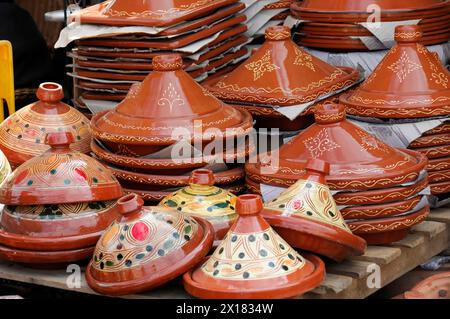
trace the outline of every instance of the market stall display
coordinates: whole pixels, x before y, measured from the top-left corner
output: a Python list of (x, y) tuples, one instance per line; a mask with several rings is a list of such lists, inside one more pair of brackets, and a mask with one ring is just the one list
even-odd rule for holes
[(122, 187), (108, 169), (94, 159), (78, 152), (71, 151), (70, 146), (75, 140), (70, 132), (49, 133), (44, 141), (52, 148), (44, 154), (27, 161), (16, 169), (0, 186), (0, 203), (5, 205), (2, 211), (0, 229), (0, 258), (16, 262), (44, 267), (85, 260), (92, 254), (94, 246), (105, 228), (118, 217), (115, 207), (115, 200), (122, 196)]
[(210, 299), (250, 299), (289, 298), (298, 296), (316, 287), (323, 281), (325, 272), (323, 262), (317, 257), (308, 255), (304, 257), (298, 253), (276, 233), (260, 214), (263, 208), (263, 203), (260, 197), (256, 195), (243, 195), (238, 198), (236, 207), (239, 217), (215, 252), (199, 267), (186, 273), (183, 278), (185, 288), (189, 294), (199, 298)]

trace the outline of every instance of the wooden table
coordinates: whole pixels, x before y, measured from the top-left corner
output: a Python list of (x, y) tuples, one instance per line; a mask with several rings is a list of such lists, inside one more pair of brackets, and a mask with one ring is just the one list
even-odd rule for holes
[[(340, 264), (327, 264), (327, 277), (320, 287), (302, 297), (307, 298), (320, 299), (365, 298), (399, 278), (431, 258), (450, 248), (450, 208), (433, 210), (427, 221), (413, 228), (408, 236), (402, 241), (386, 246), (370, 246), (364, 255), (349, 259)], [(69, 277), (65, 270), (41, 270), (26, 268), (22, 266), (8, 263), (0, 262), (0, 278), (15, 281), (89, 294), (96, 294), (87, 285), (83, 273), (80, 277), (80, 288), (70, 289), (66, 282)], [(173, 299), (190, 298), (184, 291), (179, 280), (154, 291), (145, 294), (125, 297), (135, 299), (158, 299), (169, 298)], [(380, 287), (371, 287), (368, 282), (373, 283), (373, 270), (380, 270)]]

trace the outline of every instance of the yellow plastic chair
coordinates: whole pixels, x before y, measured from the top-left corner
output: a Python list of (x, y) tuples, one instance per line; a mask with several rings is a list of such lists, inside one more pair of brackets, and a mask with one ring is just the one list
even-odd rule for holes
[(13, 59), (13, 55), (12, 46), (9, 41), (2, 40), (0, 43), (0, 123), (5, 119), (4, 108), (4, 102), (5, 100), (8, 106), (9, 114), (13, 114), (15, 111), (15, 99), (14, 82)]

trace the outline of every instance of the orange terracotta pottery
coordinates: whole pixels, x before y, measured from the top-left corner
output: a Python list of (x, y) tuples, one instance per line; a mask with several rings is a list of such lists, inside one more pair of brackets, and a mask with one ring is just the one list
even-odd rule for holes
[(236, 206), (239, 217), (223, 241), (211, 256), (199, 267), (186, 273), (183, 278), (184, 286), (188, 293), (198, 298), (211, 299), (250, 299), (289, 298), (298, 296), (318, 286), (324, 278), (324, 263), (317, 257), (311, 256), (303, 257), (290, 247), (270, 226), (260, 215), (264, 204), (258, 195), (244, 195), (239, 197)]
[(236, 207), (236, 196), (225, 190), (215, 186), (215, 179), (213, 171), (202, 169), (193, 171), (189, 182), (190, 185), (164, 198), (161, 202), (159, 206), (175, 209), (186, 214), (203, 218), (207, 220), (213, 225), (215, 233), (215, 247), (219, 244), (237, 218)]
[(409, 291), (405, 292), (404, 297), (406, 299), (450, 299), (450, 273), (446, 272), (444, 273), (438, 274), (430, 277), (424, 280), (417, 285)]
[(441, 63), (437, 56), (422, 45), (418, 43), (422, 36), (421, 26), (406, 25), (397, 27), (395, 33), (396, 44), (378, 66), (370, 77), (354, 92), (340, 96), (340, 102), (346, 106), (349, 114), (368, 117), (400, 119), (407, 118), (427, 118), (437, 116), (444, 116), (450, 114), (450, 73)]
[(0, 148), (4, 153), (12, 166), (16, 167), (22, 164), (26, 161), (34, 157), (42, 154), (50, 148), (45, 142), (45, 138), (46, 134), (56, 132), (71, 132), (75, 138), (74, 143), (70, 146), (73, 150), (88, 154), (90, 151), (90, 143), (91, 137), (88, 119), (78, 111), (68, 105), (61, 102), (64, 96), (63, 89), (59, 84), (53, 83), (42, 83), (37, 92), (38, 101), (19, 110), (0, 124)]
[(174, 210), (161, 207), (143, 207), (143, 201), (138, 195), (127, 195), (118, 201), (118, 208), (123, 216), (118, 222), (114, 222), (105, 232), (97, 244), (93, 258), (86, 271), (86, 278), (90, 287), (100, 293), (110, 295), (123, 295), (143, 292), (164, 284), (184, 273), (197, 264), (204, 258), (212, 246), (214, 235), (213, 227), (206, 220), (181, 214)]
[(205, 15), (224, 6), (238, 2), (238, 0), (177, 0), (169, 2), (157, 0), (130, 1), (126, 0), (111, 0), (86, 8), (77, 14), (82, 23), (89, 24), (95, 24), (119, 26), (135, 25), (162, 27), (175, 25), (181, 22), (195, 19)]
[(272, 154), (272, 158), (279, 158), (279, 163), (274, 162), (262, 163), (261, 159), (265, 160), (268, 154), (261, 154), (258, 161), (252, 160), (246, 164), (247, 177), (256, 182), (277, 186), (290, 186), (303, 176), (305, 169), (305, 165), (308, 159), (320, 159), (330, 163), (330, 173), (326, 181), (332, 190), (355, 190), (362, 191), (387, 188), (417, 181), (421, 172), (426, 168), (427, 158), (422, 154), (409, 150), (399, 150), (389, 146), (360, 128), (346, 120), (345, 106), (336, 104), (318, 105), (315, 109), (316, 123), (302, 132), (288, 143), (282, 146), (276, 153)]
[(350, 255), (360, 255), (364, 253), (366, 246), (365, 240), (352, 234), (345, 222), (333, 199), (331, 192), (326, 184), (325, 178), (329, 171), (329, 164), (321, 160), (308, 160), (305, 167), (306, 173), (304, 177), (284, 192), (276, 200), (266, 203), (262, 215), (291, 246), (329, 257), (337, 261), (341, 261)]
[[(96, 114), (93, 118), (91, 123), (94, 137), (100, 140), (116, 153), (137, 157), (150, 154), (158, 151), (179, 141), (180, 137), (174, 136), (174, 132), (183, 128), (188, 133), (188, 141), (204, 136), (198, 136), (199, 129), (202, 133), (208, 129), (215, 129), (220, 132), (222, 139), (227, 131), (226, 138), (233, 138), (246, 134), (252, 127), (252, 119), (249, 113), (237, 110), (219, 101), (194, 81), (187, 73), (182, 70), (182, 59), (178, 54), (156, 56), (152, 62), (154, 71), (139, 85), (135, 85), (128, 94), (126, 99), (114, 110)], [(211, 133), (211, 135), (200, 140), (210, 141), (214, 139), (215, 135)], [(147, 92), (153, 92), (150, 96)]]

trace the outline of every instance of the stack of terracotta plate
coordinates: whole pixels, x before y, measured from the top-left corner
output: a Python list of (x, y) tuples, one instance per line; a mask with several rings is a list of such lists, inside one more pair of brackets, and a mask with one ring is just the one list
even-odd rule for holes
[(306, 21), (299, 26), (297, 40), (302, 45), (318, 49), (352, 51), (367, 51), (371, 49), (366, 43), (379, 42), (372, 32), (363, 23), (374, 22), (376, 8), (381, 8), (380, 18), (382, 22), (398, 22), (412, 20), (419, 20), (418, 24), (423, 27), (424, 35), (420, 42), (425, 45), (429, 45), (447, 42), (450, 38), (450, 22), (448, 18), (450, 11), (450, 0), (403, 0), (399, 1), (385, 0), (347, 0), (343, 1), (327, 0), (306, 0), (301, 3), (294, 3), (291, 7), (292, 14), (299, 19)]
[(335, 104), (316, 105), (315, 112), (316, 123), (305, 130), (287, 144), (283, 145), (279, 150), (270, 154), (260, 154), (258, 160), (252, 158), (246, 165), (247, 183), (252, 191), (263, 193), (268, 200), (268, 194), (293, 184), (304, 175), (307, 159), (320, 159), (331, 163), (331, 169), (326, 181), (334, 193), (334, 197), (344, 217), (353, 233), (367, 240), (369, 244), (387, 243), (401, 239), (408, 233), (408, 229), (425, 219), (429, 212), (428, 200), (422, 195), (429, 185), (425, 171), (428, 159), (420, 153), (409, 150), (400, 150), (390, 147), (357, 126), (347, 121), (344, 106)]
[[(372, 121), (377, 118), (388, 122), (385, 126), (394, 127), (396, 123), (408, 121), (411, 125), (415, 125), (414, 130), (418, 130), (423, 135), (414, 141), (408, 141), (407, 147), (420, 152), (429, 158), (428, 168), (432, 194), (449, 198), (450, 188), (450, 74), (435, 55), (419, 44), (422, 35), (421, 28), (417, 26), (399, 26), (396, 30), (396, 40), (399, 44), (393, 48), (363, 85), (354, 92), (341, 96), (341, 103), (346, 105), (349, 113), (358, 117), (359, 121)], [(428, 123), (436, 123), (432, 129), (420, 130)]]
[[(245, 24), (246, 16), (241, 12), (246, 6), (238, 0), (182, 0), (172, 1), (146, 0), (142, 1), (112, 0), (86, 8), (72, 17), (75, 21), (79, 21), (78, 32), (75, 48), (72, 53), (73, 61), (69, 75), (75, 78), (76, 96), (80, 102), (94, 100), (119, 102), (124, 99), (127, 92), (132, 84), (143, 80), (152, 69), (151, 61), (156, 54), (177, 52), (184, 56), (183, 67), (195, 78), (200, 81), (205, 79), (208, 75), (231, 67), (246, 57), (248, 52), (244, 45), (249, 39), (244, 34), (247, 29)], [(86, 35), (78, 35), (94, 29), (97, 32)]]
[(91, 147), (96, 156), (110, 167), (128, 191), (139, 193), (148, 202), (158, 202), (177, 189), (188, 185), (189, 176), (193, 169), (209, 167), (214, 170), (216, 183), (235, 192), (242, 191), (244, 174), (243, 169), (235, 163), (243, 163), (251, 149), (247, 140), (248, 134), (252, 131), (253, 119), (247, 111), (234, 109), (218, 100), (197, 83), (191, 76), (182, 70), (183, 60), (178, 54), (155, 56), (152, 63), (153, 70), (141, 84), (136, 84), (130, 91), (126, 99), (113, 110), (101, 112), (94, 116), (91, 123), (94, 140)]
[(256, 126), (264, 128), (278, 128), (283, 131), (295, 131), (306, 127), (314, 121), (307, 115), (310, 106), (343, 91), (358, 82), (360, 75), (357, 70), (346, 67), (334, 67), (312, 56), (292, 42), (290, 29), (286, 26), (274, 26), (266, 29), (266, 42), (243, 64), (228, 74), (220, 78), (208, 81), (204, 85), (214, 95), (227, 103), (231, 103), (240, 109), (248, 110), (257, 120)]
[(115, 202), (122, 194), (121, 186), (108, 169), (92, 158), (80, 153), (71, 151), (69, 146), (74, 140), (72, 133), (49, 133), (45, 141), (52, 148), (45, 153), (26, 162), (15, 170), (0, 186), (0, 202), (5, 205), (0, 215), (0, 259), (38, 266), (52, 266), (85, 260), (91, 257), (96, 243), (109, 224), (119, 217), (115, 209)]

